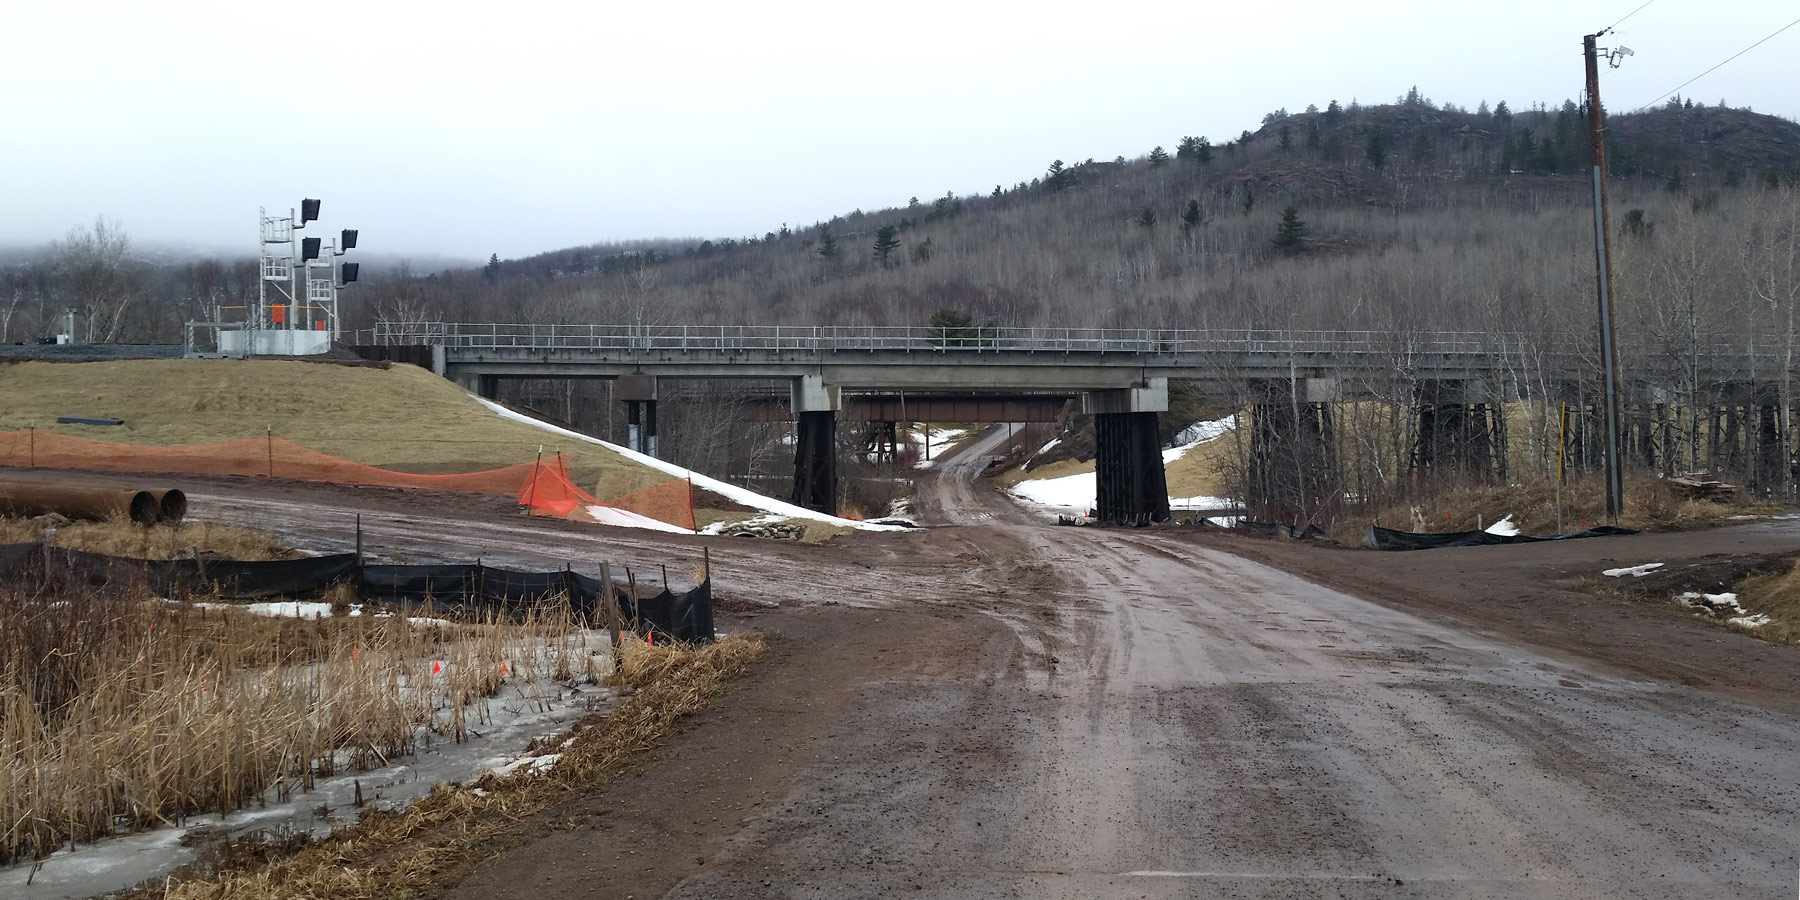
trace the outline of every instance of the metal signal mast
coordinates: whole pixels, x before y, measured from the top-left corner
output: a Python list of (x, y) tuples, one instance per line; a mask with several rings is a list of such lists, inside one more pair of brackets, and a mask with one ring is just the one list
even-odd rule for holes
[(241, 331), (219, 333), (220, 351), (247, 354), (309, 355), (324, 352), (342, 335), (338, 301), (341, 288), (358, 280), (360, 264), (338, 261), (346, 252), (357, 247), (358, 230), (342, 229), (338, 238), (325, 245), (322, 239), (295, 235), (320, 216), (321, 200), (304, 198), (297, 216), (292, 208), (286, 217), (270, 216), (265, 209), (259, 209), (259, 288), (256, 308), (247, 315)]

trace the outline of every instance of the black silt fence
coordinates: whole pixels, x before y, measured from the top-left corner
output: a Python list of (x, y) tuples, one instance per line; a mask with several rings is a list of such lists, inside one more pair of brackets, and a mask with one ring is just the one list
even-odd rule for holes
[[(382, 602), (420, 611), (511, 615), (566, 596), (574, 613), (591, 623), (603, 622), (605, 582), (572, 571), (528, 572), (478, 564), (422, 565), (363, 565), (353, 553), (289, 560), (243, 562), (205, 559), (147, 560), (114, 557), (29, 543), (0, 546), (0, 580), (21, 584), (42, 583), (52, 574), (96, 587), (118, 584), (142, 584), (158, 594), (215, 593), (226, 600), (314, 596), (337, 584), (353, 584), (360, 600)], [(636, 599), (616, 584), (611, 587), (624, 620), (642, 634), (683, 642), (710, 642), (715, 636), (710, 578), (686, 592), (664, 591), (650, 598)]]

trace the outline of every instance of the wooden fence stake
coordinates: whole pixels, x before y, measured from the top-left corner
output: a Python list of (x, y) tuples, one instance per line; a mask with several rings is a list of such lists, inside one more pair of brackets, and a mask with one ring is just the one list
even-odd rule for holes
[(620, 614), (618, 607), (616, 589), (613, 582), (610, 564), (601, 562), (601, 575), (604, 609), (607, 626), (614, 653), (615, 666), (619, 663), (618, 651), (621, 639)]

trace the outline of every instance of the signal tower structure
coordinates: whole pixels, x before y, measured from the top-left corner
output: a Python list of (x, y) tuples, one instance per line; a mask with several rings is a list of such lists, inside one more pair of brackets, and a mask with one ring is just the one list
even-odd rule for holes
[(342, 326), (338, 302), (340, 289), (358, 280), (360, 264), (340, 261), (343, 255), (357, 246), (358, 230), (346, 229), (327, 245), (319, 238), (297, 236), (308, 224), (318, 219), (322, 201), (304, 198), (297, 216), (291, 208), (288, 217), (270, 216), (265, 208), (259, 208), (259, 288), (256, 308), (245, 318), (244, 351), (260, 354), (308, 355), (325, 352), (341, 336)]

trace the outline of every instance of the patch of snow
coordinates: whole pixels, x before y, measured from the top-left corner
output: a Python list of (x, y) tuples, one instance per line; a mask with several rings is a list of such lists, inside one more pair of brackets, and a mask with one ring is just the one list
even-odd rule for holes
[[(1206, 496), (1198, 496), (1185, 498), (1169, 498), (1172, 510), (1235, 508), (1237, 504), (1229, 498)], [(1222, 517), (1234, 519), (1236, 517)]]
[(1094, 504), (1096, 496), (1096, 475), (1092, 473), (1079, 473), (1056, 478), (1026, 480), (1014, 485), (1009, 492), (1015, 496), (1030, 502), (1061, 509), (1086, 510)]
[(1758, 628), (1769, 623), (1771, 619), (1768, 615), (1759, 613), (1745, 616), (1729, 618), (1726, 624), (1747, 629)]
[(680, 534), (693, 534), (697, 532), (624, 509), (598, 505), (586, 506), (586, 514), (593, 519), (596, 523), (624, 527), (629, 527)]
[(919, 469), (928, 469), (934, 467), (937, 461), (949, 447), (962, 439), (970, 432), (966, 429), (937, 429), (927, 436), (915, 435), (911, 440), (913, 446), (920, 448), (919, 459), (915, 467)]
[[(1226, 417), (1221, 419), (1194, 423), (1177, 434), (1174, 439), (1175, 448), (1183, 453), (1194, 447), (1221, 437), (1234, 427), (1235, 417)], [(1165, 450), (1165, 461), (1172, 461), (1167, 456)]]
[(674, 477), (690, 479), (694, 485), (736, 502), (782, 518), (803, 518), (856, 529), (876, 531), (903, 530), (898, 526), (876, 525), (833, 516), (774, 499), (679, 466), (587, 435), (540, 421), (478, 396), (471, 395), (479, 403), (500, 416), (555, 434), (608, 449), (634, 462), (666, 473)]
[[(330, 603), (314, 601), (285, 601), (273, 602), (263, 601), (244, 604), (224, 602), (197, 602), (192, 605), (198, 608), (237, 610), (257, 615), (306, 619), (332, 618)], [(408, 616), (408, 623), (420, 627), (447, 627), (456, 624), (446, 619), (421, 616)], [(365, 614), (363, 604), (351, 604), (348, 609), (348, 616), (361, 616)], [(381, 618), (394, 616), (392, 611), (377, 611), (372, 617)]]
[(1693, 592), (1687, 592), (1676, 596), (1676, 601), (1684, 606), (1697, 609), (1717, 615), (1730, 614), (1742, 617), (1749, 614), (1742, 608), (1735, 592), (1728, 592), (1713, 594)]
[(1655, 562), (1629, 567), (1625, 567), (1603, 570), (1602, 575), (1609, 577), (1620, 577), (1625, 576), (1642, 577), (1663, 567), (1665, 563)]
[[(1025, 501), (1062, 510), (1084, 511), (1092, 507), (1096, 500), (1097, 475), (1091, 472), (1046, 479), (1033, 479), (1020, 482), (1008, 490), (1011, 494)], [(1228, 498), (1199, 496), (1183, 498), (1169, 498), (1172, 509), (1205, 509), (1228, 508), (1236, 505)]]
[(559, 752), (541, 755), (521, 757), (489, 769), (495, 775), (504, 777), (518, 771), (523, 770), (532, 773), (540, 773), (548, 771), (563, 754)]
[(1483, 530), (1487, 533), (1502, 536), (1515, 536), (1519, 534), (1519, 529), (1510, 513)]

